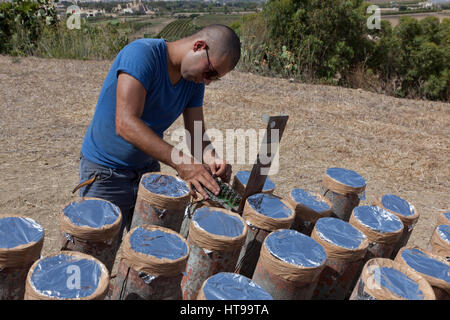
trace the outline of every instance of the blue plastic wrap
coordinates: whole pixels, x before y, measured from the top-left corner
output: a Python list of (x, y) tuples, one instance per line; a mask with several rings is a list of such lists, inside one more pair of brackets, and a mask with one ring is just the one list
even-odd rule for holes
[(324, 201), (321, 200), (314, 192), (307, 190), (296, 188), (291, 191), (291, 196), (293, 200), (317, 212), (321, 212), (326, 211), (331, 209), (329, 205)]
[(445, 242), (450, 243), (450, 225), (441, 225), (437, 227), (437, 231), (440, 238), (445, 241)]
[(423, 292), (419, 289), (419, 285), (413, 280), (403, 273), (396, 269), (387, 267), (381, 267), (373, 269), (373, 278), (378, 284), (387, 289), (393, 293), (403, 298), (410, 300), (423, 300), (424, 296)]
[(446, 218), (446, 219), (450, 220), (450, 212), (446, 212), (448, 213), (444, 213), (444, 215)]
[(289, 207), (283, 203), (280, 199), (270, 194), (257, 193), (247, 198), (247, 200), (251, 207), (256, 211), (261, 214), (275, 219), (279, 219), (288, 218), (293, 215), (294, 215), (294, 211)]
[(399, 218), (393, 214), (380, 207), (376, 206), (358, 206), (353, 211), (353, 215), (359, 222), (373, 230), (380, 233), (390, 233), (399, 231), (403, 226), (403, 224)]
[(120, 209), (115, 205), (107, 201), (92, 199), (87, 199), (85, 200), (72, 202), (63, 209), (63, 214), (68, 217), (73, 224), (79, 226), (86, 226), (94, 228), (98, 228), (115, 223), (119, 219), (120, 213)]
[[(243, 185), (247, 185), (248, 181), (250, 177), (251, 172), (249, 171), (238, 171), (235, 175), (238, 179)], [(265, 183), (264, 183), (262, 191), (266, 191), (271, 190), (275, 188), (275, 184), (267, 177)]]
[(167, 175), (155, 174), (151, 174), (142, 178), (142, 185), (149, 191), (153, 193), (167, 196), (172, 197), (180, 197), (185, 196), (189, 193), (189, 189), (185, 181), (181, 179)]
[(41, 225), (40, 225), (32, 219), (28, 218), (20, 217), (5, 217), (0, 219), (0, 248), (5, 249), (9, 249), (14, 248), (18, 246), (40, 241), (44, 235), (44, 231)]
[(450, 269), (449, 265), (444, 263), (429, 256), (425, 253), (415, 248), (403, 250), (401, 254), (402, 259), (412, 268), (418, 272), (439, 279), (446, 281), (448, 283), (450, 283)]
[(193, 216), (192, 222), (198, 227), (212, 234), (217, 235), (231, 237), (236, 237), (242, 235), (244, 231), (244, 225), (242, 221), (237, 217), (231, 215), (219, 210), (214, 210), (214, 208), (207, 207), (203, 207), (196, 210)]
[(266, 248), (272, 255), (281, 260), (288, 263), (304, 267), (318, 267), (325, 263), (327, 257), (325, 251), (321, 245), (313, 239), (294, 230), (284, 229), (280, 229), (273, 232), (266, 237), (265, 244)]
[(404, 216), (410, 216), (415, 214), (415, 212), (413, 206), (407, 201), (395, 195), (391, 194), (385, 194), (382, 198), (382, 204), (385, 208), (390, 210), (396, 213), (400, 214)]
[(365, 180), (362, 176), (355, 172), (351, 170), (340, 168), (330, 168), (326, 170), (326, 174), (330, 177), (334, 179), (345, 185), (355, 188), (360, 188), (366, 185), (366, 181)]
[(187, 254), (188, 250), (186, 243), (178, 236), (176, 234), (164, 232), (160, 230), (149, 230), (139, 227), (134, 230), (129, 239), (130, 239), (131, 248), (137, 252), (156, 257), (160, 259), (167, 258), (165, 259), (175, 260), (185, 256)]
[(209, 278), (204, 286), (203, 291), (204, 295), (207, 300), (273, 300), (272, 296), (261, 287), (250, 279), (242, 275), (228, 272), (220, 272)]
[(319, 237), (324, 240), (335, 245), (352, 250), (357, 249), (366, 238), (364, 234), (354, 227), (349, 223), (337, 218), (329, 217), (325, 217), (318, 220), (315, 226), (315, 230)]
[(93, 294), (97, 289), (102, 272), (102, 266), (95, 261), (62, 254), (41, 259), (35, 267), (31, 276), (31, 283), (36, 292), (51, 297), (63, 299), (84, 298)]

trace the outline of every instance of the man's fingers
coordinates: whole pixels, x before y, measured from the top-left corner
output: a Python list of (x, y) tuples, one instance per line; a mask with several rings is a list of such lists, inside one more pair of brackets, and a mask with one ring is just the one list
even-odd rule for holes
[(225, 163), (221, 163), (220, 166), (219, 170), (216, 173), (216, 175), (222, 178), (222, 180), (223, 180), (228, 183), (231, 179), (232, 169), (231, 165)]
[(205, 191), (204, 190), (201, 184), (197, 181), (193, 181), (192, 183), (200, 194), (202, 195), (203, 199), (207, 199), (209, 198)]
[(207, 173), (206, 173), (199, 177), (199, 179), (200, 183), (210, 190), (212, 192), (217, 195), (220, 191), (220, 188), (216, 181), (212, 178), (212, 176)]
[(216, 175), (222, 177), (226, 171), (226, 164), (224, 163), (217, 163), (219, 164), (215, 164), (219, 167), (217, 171), (216, 170)]
[(197, 193), (195, 191), (191, 182), (188, 182), (188, 186), (190, 190), (190, 195), (196, 199), (198, 198)]

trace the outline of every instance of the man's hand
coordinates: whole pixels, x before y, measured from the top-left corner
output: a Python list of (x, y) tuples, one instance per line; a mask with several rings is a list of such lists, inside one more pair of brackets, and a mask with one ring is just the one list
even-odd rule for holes
[(212, 192), (217, 195), (220, 193), (220, 187), (214, 179), (211, 174), (210, 167), (204, 164), (187, 162), (183, 162), (180, 164), (176, 165), (175, 169), (176, 169), (179, 175), (188, 185), (190, 189), (190, 194), (197, 200), (197, 195), (193, 187), (202, 195), (203, 199), (208, 199), (208, 196), (204, 190), (203, 186), (210, 190)]
[(208, 164), (209, 167), (212, 173), (219, 177), (225, 182), (229, 183), (231, 179), (232, 171), (232, 167), (231, 165), (226, 163), (226, 161), (218, 158), (216, 158), (212, 163)]
[(229, 183), (231, 179), (232, 170), (232, 166), (231, 165), (226, 163), (226, 161), (220, 158), (216, 155), (214, 150), (205, 150), (205, 152), (203, 158), (204, 163), (207, 164), (212, 173), (219, 177), (225, 182)]

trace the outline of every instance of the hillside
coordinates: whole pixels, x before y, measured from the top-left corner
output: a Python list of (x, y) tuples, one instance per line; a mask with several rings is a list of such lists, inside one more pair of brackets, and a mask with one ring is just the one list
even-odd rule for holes
[[(323, 174), (327, 168), (336, 166), (355, 170), (367, 179), (367, 199), (360, 204), (369, 204), (374, 197), (386, 193), (394, 193), (413, 202), (421, 216), (408, 243), (426, 247), (434, 227), (437, 214), (450, 210), (448, 199), (450, 168), (450, 103), (400, 99), (364, 91), (335, 87), (292, 83), (287, 80), (267, 78), (246, 73), (232, 72), (222, 80), (207, 87), (205, 95), (205, 116), (208, 128), (227, 129), (266, 128), (261, 119), (261, 114), (276, 115), (282, 112), (290, 116), (281, 144), (279, 172), (270, 178), (276, 183), (276, 194), (284, 196), (296, 186), (319, 191)], [(45, 229), (44, 254), (59, 250), (57, 214), (74, 196), (70, 193), (78, 181), (79, 152), (82, 139), (91, 119), (102, 84), (112, 62), (106, 61), (47, 60), (32, 57), (16, 59), (0, 55), (0, 176), (0, 214), (24, 214), (37, 220)], [(169, 141), (172, 130), (182, 126), (182, 119), (178, 119), (165, 137)], [(234, 170), (251, 169), (251, 165), (233, 165)]]

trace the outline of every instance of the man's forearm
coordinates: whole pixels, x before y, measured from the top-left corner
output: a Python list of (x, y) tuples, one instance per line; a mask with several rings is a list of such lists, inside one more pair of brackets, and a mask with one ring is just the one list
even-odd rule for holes
[[(202, 125), (202, 129), (201, 140), (198, 137), (196, 137), (194, 132), (190, 132), (188, 131), (190, 136), (190, 140), (186, 141), (189, 143), (187, 143), (189, 150), (194, 157), (199, 161), (203, 162), (204, 163), (208, 162), (207, 159), (210, 159), (216, 157), (216, 155), (215, 150), (213, 145), (205, 133), (204, 127)], [(195, 147), (196, 143), (198, 143), (201, 141), (201, 146), (202, 144), (201, 150), (196, 149)], [(195, 154), (200, 151), (201, 151), (201, 154)], [(204, 137), (205, 139), (202, 138)]]
[(178, 162), (173, 160), (172, 154), (177, 151), (182, 158), (183, 156), (183, 161), (190, 161), (190, 157), (183, 155), (181, 151), (174, 150), (174, 147), (162, 139), (140, 119), (136, 117), (130, 117), (122, 122), (116, 127), (117, 134), (151, 157), (175, 169)]

